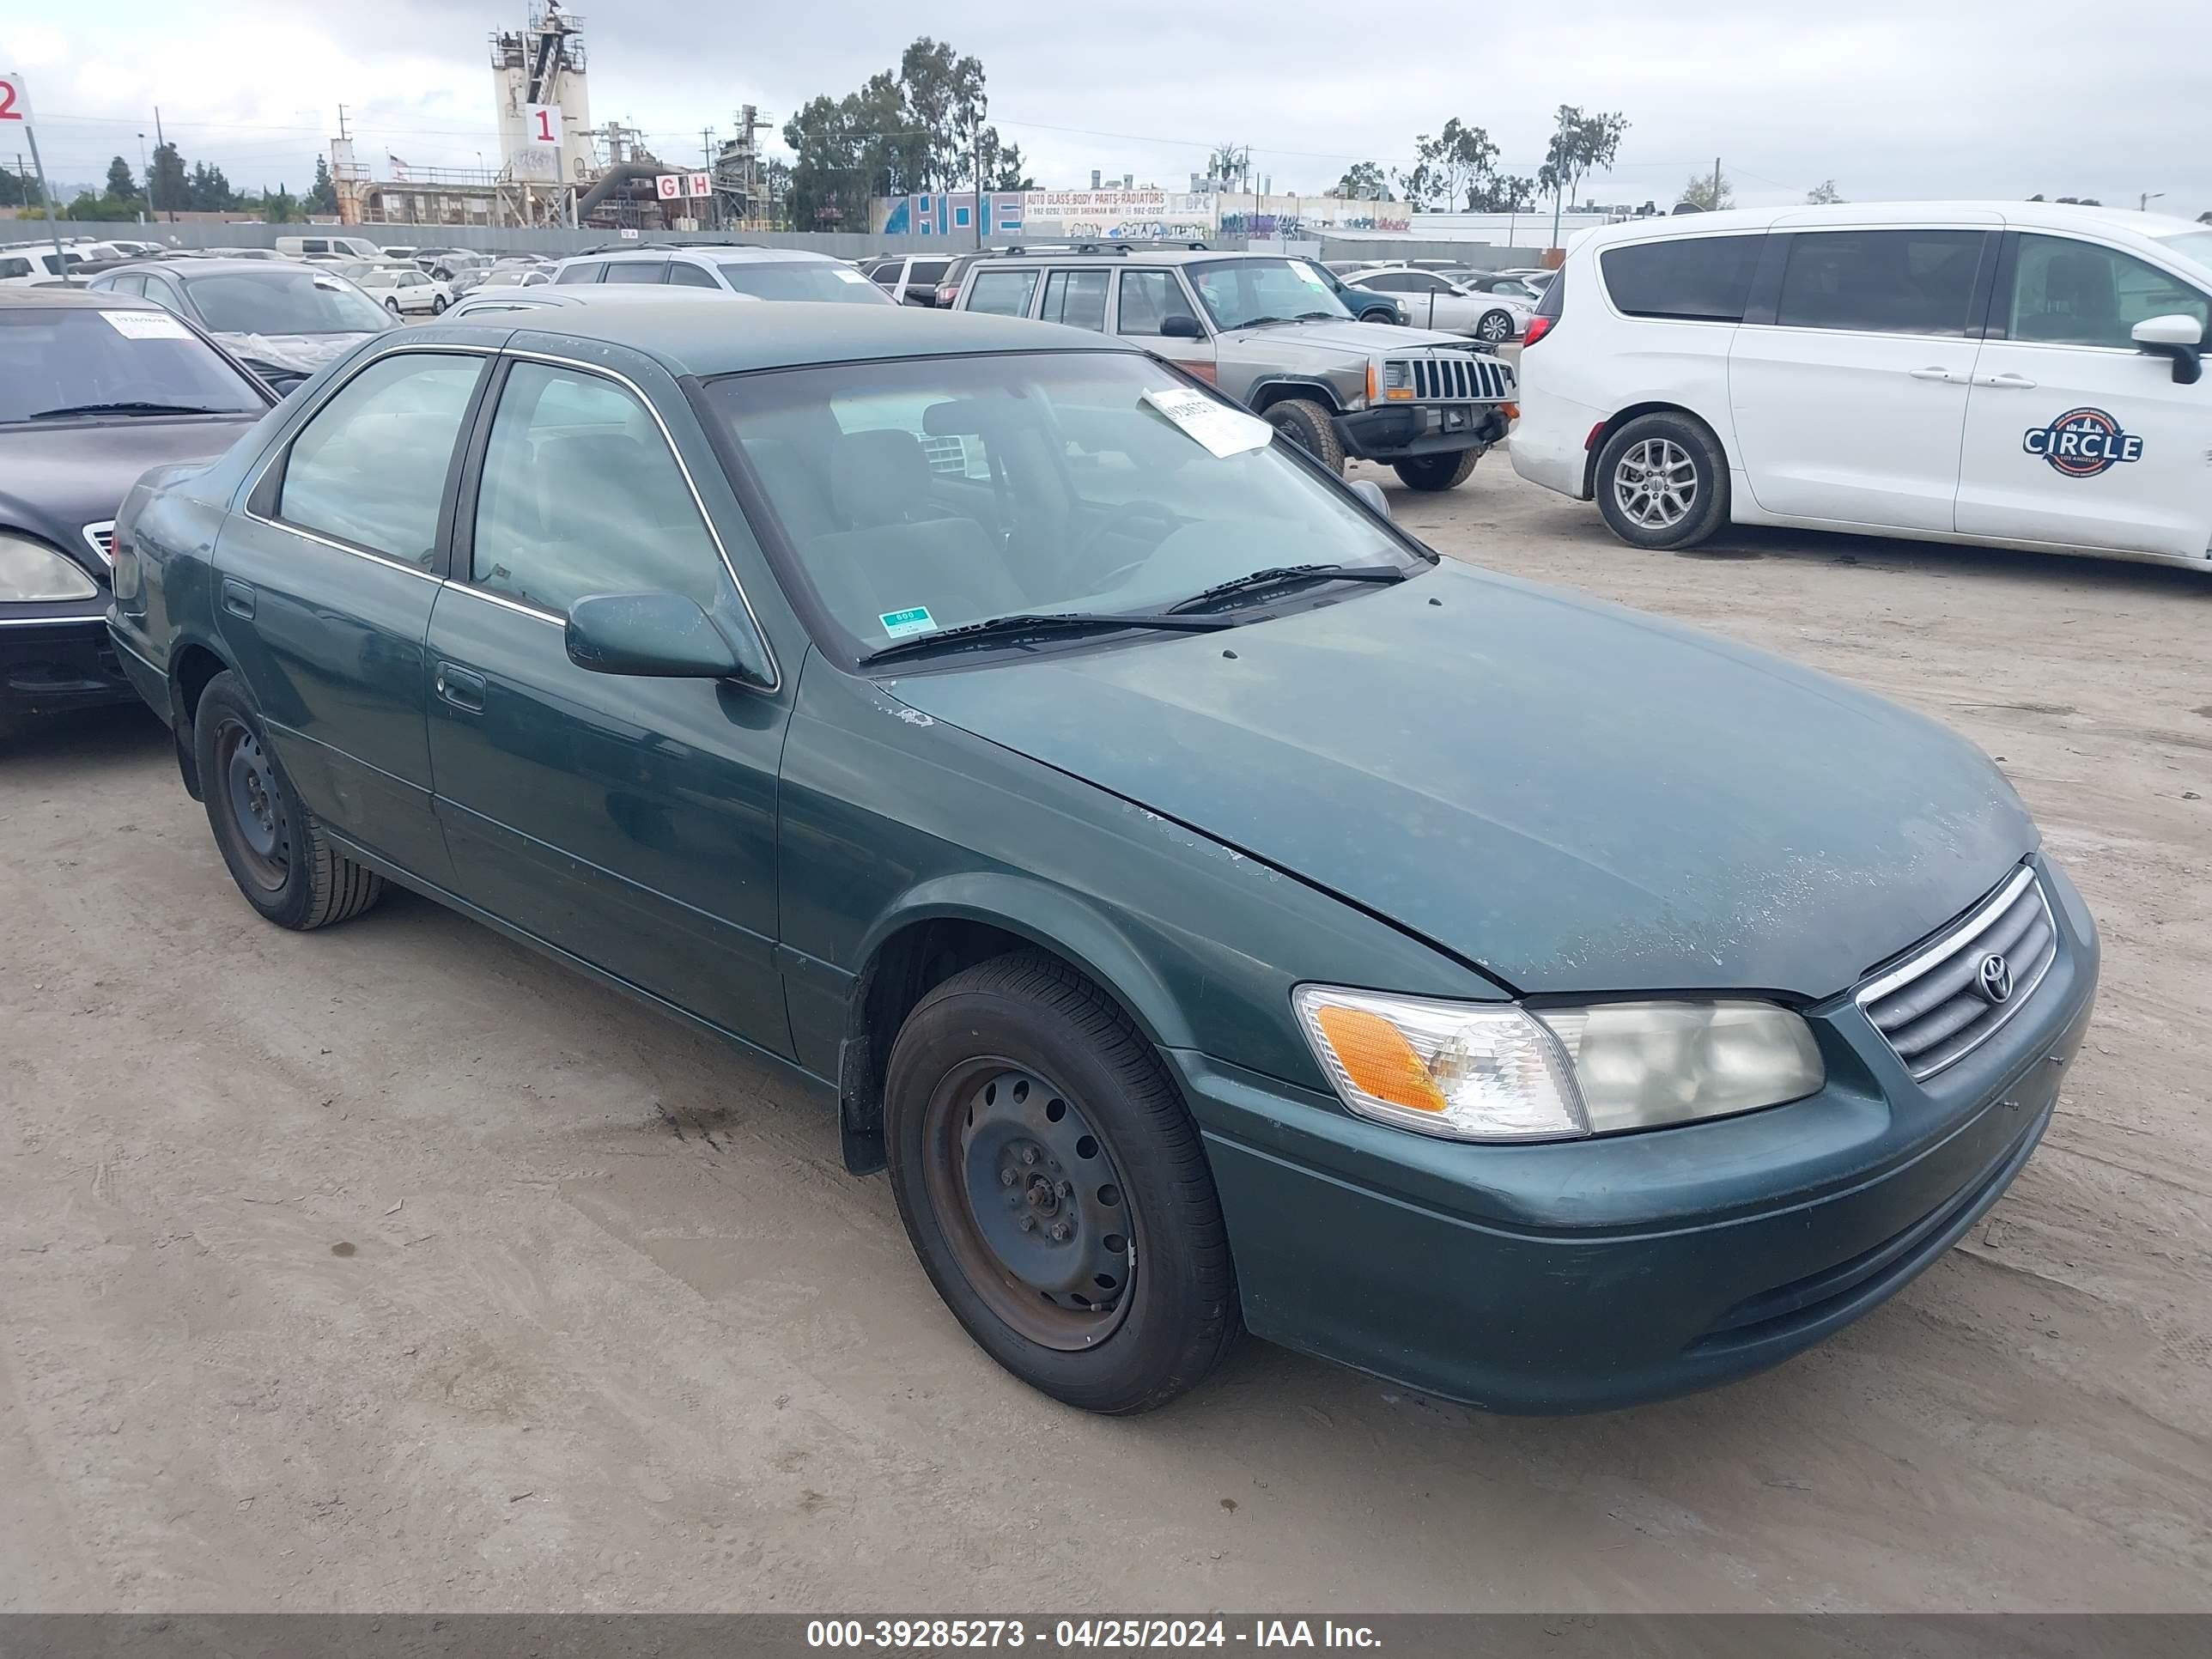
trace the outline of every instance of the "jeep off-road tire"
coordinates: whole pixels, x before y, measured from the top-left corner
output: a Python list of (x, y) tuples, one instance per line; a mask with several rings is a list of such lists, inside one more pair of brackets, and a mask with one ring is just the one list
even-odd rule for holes
[(1319, 463), (1340, 476), (1346, 465), (1346, 452), (1328, 410), (1316, 401), (1304, 398), (1285, 398), (1269, 406), (1262, 416), (1279, 432), (1283, 432)]

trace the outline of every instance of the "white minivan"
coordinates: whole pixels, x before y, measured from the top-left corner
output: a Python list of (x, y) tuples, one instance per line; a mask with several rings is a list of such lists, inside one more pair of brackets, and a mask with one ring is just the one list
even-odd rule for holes
[(1510, 440), (1516, 471), (1537, 483), (1598, 504), (1610, 528), (1632, 545), (1688, 547), (1729, 522), (1788, 526), (2212, 565), (2212, 384), (2203, 380), (2200, 352), (2212, 314), (2212, 227), (2139, 213), (2038, 204), (1899, 204), (1725, 212), (1603, 227), (1577, 236), (1532, 320), (1521, 362), (1520, 421)]

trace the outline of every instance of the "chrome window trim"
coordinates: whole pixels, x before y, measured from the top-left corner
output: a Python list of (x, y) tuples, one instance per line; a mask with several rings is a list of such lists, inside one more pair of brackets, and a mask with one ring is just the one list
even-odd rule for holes
[(501, 608), (544, 622), (565, 631), (567, 617), (489, 591), (465, 582), (446, 579), (440, 585), (446, 590), (459, 592)]
[(285, 437), (276, 444), (252, 470), (239, 499), (239, 514), (252, 523), (303, 538), (325, 546), (442, 585), (443, 579), (436, 573), (392, 557), (387, 554), (349, 543), (290, 522), (256, 514), (247, 506), (279, 458), (287, 456), (299, 437), (337, 394), (377, 363), (400, 355), (472, 356), (489, 359), (498, 356), (497, 347), (408, 342), (377, 350), (362, 360), (343, 379), (327, 385)]
[(762, 690), (771, 696), (781, 690), (782, 683), (779, 661), (772, 641), (758, 618), (713, 518), (665, 421), (650, 397), (635, 382), (617, 370), (548, 352), (502, 348), (500, 354), (514, 361), (528, 361), (552, 364), (611, 380), (626, 389), (649, 414), (681, 476), (769, 663), (772, 679)]
[(1939, 962), (1960, 954), (1990, 930), (2016, 903), (2024, 890), (2032, 888), (2053, 935), (2051, 953), (2028, 981), (2018, 985), (1972, 1047), (1926, 1072), (1917, 1072), (1899, 1056), (1916, 1082), (1924, 1082), (1984, 1046), (2020, 1012), (2058, 958), (2059, 938), (2049, 899), (2032, 866), (2023, 865), (1998, 890), (1985, 900), (1956, 927), (1899, 965), (1856, 991), (1852, 1000), (1863, 1014), (1872, 1003), (1922, 976)]

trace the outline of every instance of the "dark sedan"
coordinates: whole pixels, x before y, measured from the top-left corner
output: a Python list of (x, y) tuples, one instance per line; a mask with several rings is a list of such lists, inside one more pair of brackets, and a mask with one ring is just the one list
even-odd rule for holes
[(177, 319), (145, 303), (59, 289), (0, 289), (0, 724), (24, 715), (133, 696), (118, 668), (106, 628), (112, 525), (127, 490), (149, 467), (204, 461), (222, 453), (274, 400), (260, 384)]
[(2002, 775), (1948, 729), (1786, 661), (1585, 599), (1438, 560), (1262, 421), (1115, 337), (961, 311), (642, 303), (416, 329), (365, 345), (210, 470), (141, 485), (118, 522), (115, 635), (136, 684), (177, 730), (185, 775), (242, 895), (272, 923), (302, 930), (349, 919), (397, 880), (738, 1045), (835, 1115), (854, 1173), (887, 1167), (912, 1246), (950, 1310), (1000, 1364), (1059, 1399), (1102, 1413), (1142, 1411), (1198, 1382), (1242, 1328), (1446, 1395), (1516, 1411), (1615, 1407), (1723, 1381), (1788, 1358), (1896, 1292), (1996, 1204), (2039, 1141), (2089, 1014), (2100, 957), (2092, 920)]
[(358, 345), (367, 337), (399, 325), (396, 318), (338, 272), (314, 266), (234, 258), (211, 258), (127, 265), (103, 272), (87, 284), (91, 289), (149, 301), (206, 330), (280, 393), (289, 393), (325, 363)]

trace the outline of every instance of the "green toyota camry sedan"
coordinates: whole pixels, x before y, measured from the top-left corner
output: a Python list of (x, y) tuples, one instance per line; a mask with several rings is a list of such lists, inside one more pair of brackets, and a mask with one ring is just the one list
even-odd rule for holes
[(116, 524), (112, 635), (137, 688), (173, 726), (181, 771), (245, 899), (277, 926), (311, 929), (356, 916), (396, 881), (724, 1038), (836, 1115), (854, 1173), (887, 1169), (914, 1250), (950, 1311), (998, 1363), (1062, 1401), (1109, 1413), (1154, 1407), (1201, 1381), (1242, 1331), (1501, 1411), (1616, 1407), (1728, 1380), (1801, 1351), (1896, 1292), (1994, 1205), (2039, 1143), (2091, 1009), (2099, 959), (2094, 922), (2000, 773), (1943, 727), (1793, 665), (1642, 615), (1438, 559), (1263, 423), (1146, 353), (1093, 333), (988, 316), (800, 304), (710, 308), (646, 301), (510, 325), (441, 324), (380, 336), (319, 374), (214, 463), (148, 474)]

